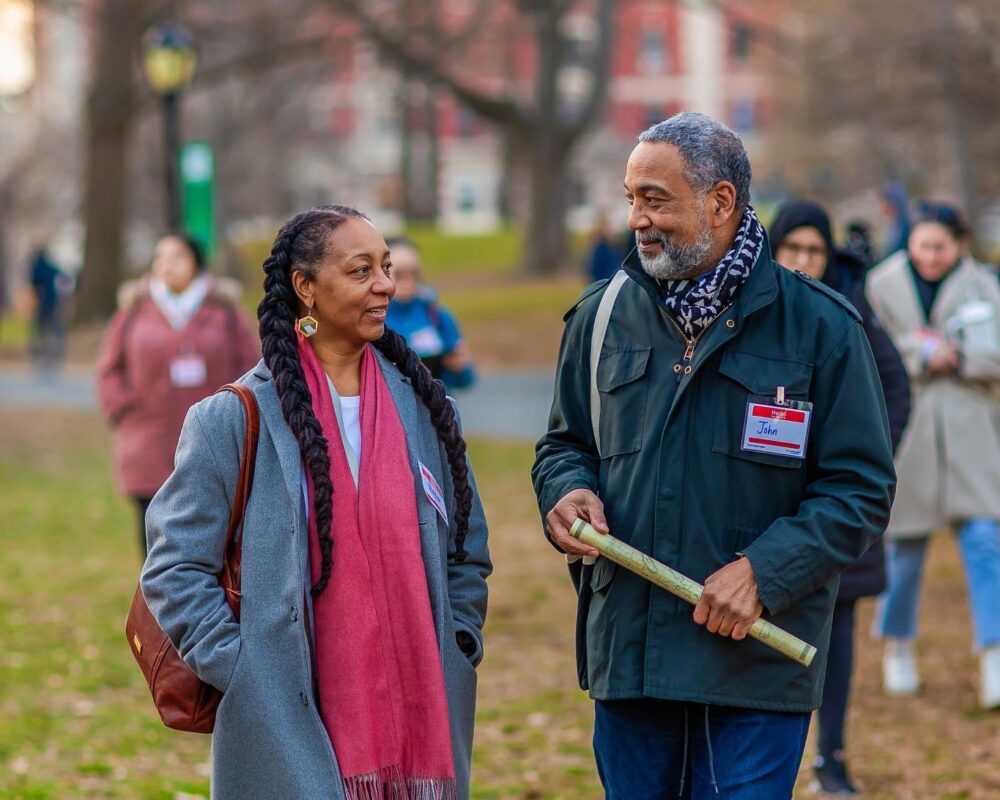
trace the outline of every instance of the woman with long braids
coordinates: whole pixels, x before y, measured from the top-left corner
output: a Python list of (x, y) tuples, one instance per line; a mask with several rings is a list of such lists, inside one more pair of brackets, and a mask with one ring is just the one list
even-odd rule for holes
[(212, 796), (219, 799), (454, 800), (468, 797), (476, 685), (490, 569), (486, 524), (452, 403), (416, 356), (383, 321), (394, 291), (388, 247), (366, 216), (350, 208), (325, 206), (294, 217), (282, 227), (264, 264), (264, 296), (258, 310), (264, 361), (240, 380), (251, 387), (259, 404), (261, 424), (254, 483), (244, 523), (241, 620), (235, 620), (218, 585), (224, 538), (239, 467), (244, 420), (238, 397), (223, 392), (198, 404), (189, 412), (177, 452), (175, 471), (153, 501), (148, 518), (151, 549), (140, 582), (149, 607), (184, 659), (201, 678), (224, 692), (213, 732)]

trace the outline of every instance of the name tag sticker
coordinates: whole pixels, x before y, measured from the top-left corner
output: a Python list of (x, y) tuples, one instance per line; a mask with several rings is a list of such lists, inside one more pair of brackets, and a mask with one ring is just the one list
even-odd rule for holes
[(191, 388), (201, 386), (205, 384), (207, 376), (206, 362), (202, 356), (195, 354), (176, 356), (170, 363), (170, 376), (172, 385), (178, 388)]
[(779, 398), (755, 396), (748, 397), (741, 449), (745, 451), (763, 453), (801, 459), (805, 457), (813, 403), (784, 400), (783, 392), (779, 392)]
[(430, 470), (422, 463), (422, 462), (418, 462), (419, 469), (424, 490), (427, 498), (432, 505), (438, 512), (445, 524), (448, 525), (448, 517), (445, 500), (441, 489)]
[(408, 336), (408, 344), (420, 357), (429, 356), (435, 356), (441, 354), (444, 348), (444, 343), (438, 331), (432, 326), (428, 326), (413, 333)]

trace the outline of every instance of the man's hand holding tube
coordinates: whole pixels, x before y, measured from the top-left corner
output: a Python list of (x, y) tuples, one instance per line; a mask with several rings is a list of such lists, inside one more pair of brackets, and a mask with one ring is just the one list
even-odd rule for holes
[[(705, 582), (704, 591), (693, 613), (694, 621), (711, 632), (738, 640), (745, 638), (751, 626), (762, 615), (763, 607), (758, 597), (756, 582), (750, 561), (743, 557), (712, 574)], [(570, 491), (561, 498), (546, 516), (546, 527), (552, 541), (567, 554), (596, 557), (600, 555), (597, 550), (581, 542), (568, 531), (578, 518), (582, 518), (600, 533), (609, 534), (602, 501), (590, 490), (581, 488)]]
[(592, 528), (606, 535), (609, 531), (605, 517), (603, 503), (591, 490), (581, 488), (572, 490), (563, 496), (549, 512), (546, 516), (546, 528), (552, 541), (565, 553), (573, 555), (596, 557), (600, 554), (596, 549), (584, 544), (570, 534), (569, 530), (578, 517), (590, 523)]
[(693, 619), (697, 624), (705, 626), (710, 632), (740, 640), (745, 638), (750, 628), (762, 614), (763, 607), (758, 597), (757, 587), (751, 563), (745, 556), (711, 574), (705, 581), (703, 593), (693, 612)]

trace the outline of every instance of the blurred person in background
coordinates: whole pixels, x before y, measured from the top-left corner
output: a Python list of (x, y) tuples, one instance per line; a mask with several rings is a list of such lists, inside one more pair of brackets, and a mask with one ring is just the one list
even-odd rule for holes
[(73, 279), (62, 270), (50, 257), (45, 247), (38, 247), (32, 255), (29, 268), (29, 281), (34, 297), (34, 314), (29, 347), (32, 360), (36, 365), (44, 369), (54, 369), (59, 367), (65, 354), (65, 307), (73, 289)]
[[(908, 376), (898, 352), (876, 317), (864, 295), (864, 263), (848, 250), (835, 247), (829, 216), (822, 207), (812, 202), (794, 201), (780, 207), (769, 232), (776, 261), (787, 268), (801, 271), (846, 296), (858, 311), (872, 350), (885, 399), (893, 453), (898, 446), (910, 412), (910, 389)], [(813, 766), (818, 790), (837, 796), (857, 794), (848, 772), (845, 754), (845, 721), (850, 694), (854, 647), (855, 604), (859, 598), (878, 596), (886, 586), (884, 545), (879, 538), (859, 560), (842, 574), (833, 616), (823, 698), (818, 713), (819, 730), (817, 758)]]
[(394, 291), (389, 248), (365, 215), (346, 207), (326, 206), (295, 216), (282, 227), (263, 266), (265, 293), (257, 312), (264, 359), (241, 380), (255, 395), (261, 421), (255, 476), (243, 524), (241, 617), (236, 621), (218, 582), (245, 424), (241, 402), (226, 392), (194, 405), (183, 428), (174, 471), (148, 510), (150, 550), (140, 583), (150, 609), (198, 676), (225, 692), (216, 717), (212, 746), (212, 797), (218, 800), (370, 800), (385, 798), (468, 800), (478, 665), (482, 657), (490, 564), (486, 523), (453, 404), (400, 335), (385, 326), (386, 311)]
[(97, 388), (101, 411), (113, 430), (116, 476), (121, 491), (134, 500), (139, 516), (139, 539), (143, 554), (146, 550), (144, 516), (151, 499), (173, 470), (173, 458), (185, 416), (190, 406), (247, 371), (260, 357), (259, 341), (239, 303), (241, 289), (236, 282), (207, 275), (200, 246), (185, 235), (171, 233), (157, 242), (149, 275), (123, 285), (119, 291), (119, 308), (110, 322), (104, 338), (98, 364)]
[(1000, 384), (1000, 287), (995, 274), (969, 256), (970, 230), (957, 208), (946, 204), (927, 203), (920, 207), (909, 237), (908, 248), (873, 268), (867, 286), (867, 297), (901, 353), (913, 384), (914, 411), (897, 456), (898, 488), (889, 528), (888, 589), (879, 602), (875, 629), (885, 640), (882, 681), (889, 694), (914, 694), (920, 681), (914, 649), (921, 576), (931, 532), (944, 528), (956, 529), (969, 591), (976, 646), (981, 658), (980, 702), (986, 708), (1000, 707), (1000, 412), (995, 396)]
[(606, 217), (602, 215), (595, 226), (587, 259), (587, 273), (590, 281), (594, 282), (611, 278), (620, 268), (626, 252), (616, 238), (614, 229), (610, 225)]
[(860, 260), (864, 264), (866, 272), (874, 264), (874, 251), (871, 238), (871, 228), (867, 222), (860, 220), (852, 220), (846, 224), (846, 241), (844, 249)]
[(911, 217), (909, 207), (909, 198), (905, 187), (897, 181), (888, 181), (883, 188), (881, 196), (883, 213), (886, 218), (885, 243), (882, 259), (907, 248), (911, 227)]
[(438, 303), (436, 291), (422, 280), (422, 253), (413, 241), (404, 237), (392, 237), (387, 242), (392, 254), (393, 276), (396, 286), (396, 293), (390, 304), (386, 324), (405, 338), (409, 347), (416, 352), (435, 378), (441, 379), (449, 390), (468, 388), (475, 382), (475, 374), (471, 355), (453, 315)]

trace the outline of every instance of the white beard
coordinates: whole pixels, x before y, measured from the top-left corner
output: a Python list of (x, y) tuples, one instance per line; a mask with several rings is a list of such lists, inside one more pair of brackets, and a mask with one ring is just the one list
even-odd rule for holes
[(697, 272), (702, 262), (711, 249), (713, 243), (709, 227), (705, 225), (692, 245), (679, 245), (672, 242), (662, 233), (656, 230), (642, 232), (636, 231), (635, 237), (638, 245), (641, 241), (658, 241), (661, 246), (661, 251), (656, 257), (650, 258), (642, 253), (641, 249), (637, 251), (644, 271), (656, 280), (674, 280), (691, 277)]

